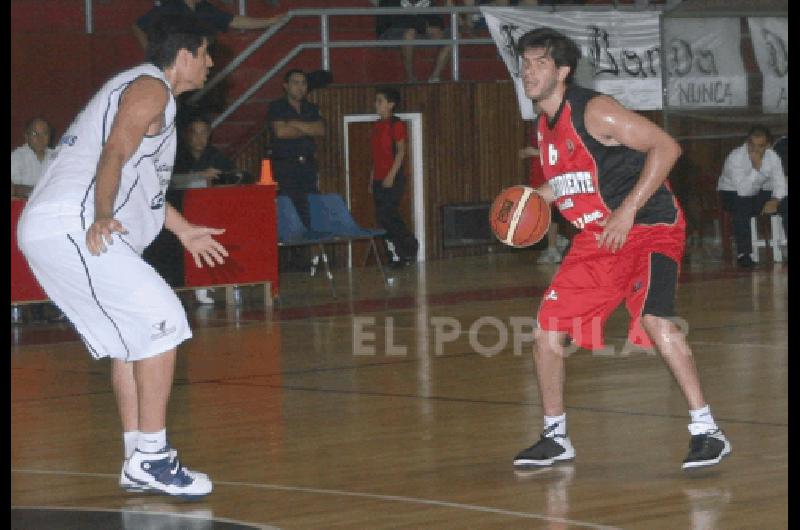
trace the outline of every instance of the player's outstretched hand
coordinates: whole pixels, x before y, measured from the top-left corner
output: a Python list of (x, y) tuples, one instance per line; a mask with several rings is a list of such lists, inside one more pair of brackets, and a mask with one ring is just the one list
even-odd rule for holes
[(598, 239), (598, 248), (607, 247), (611, 252), (615, 252), (623, 246), (634, 223), (635, 215), (636, 211), (632, 209), (620, 208), (612, 212), (608, 218), (598, 221), (598, 224), (605, 228)]
[(86, 241), (87, 247), (92, 255), (98, 256), (107, 250), (106, 243), (109, 245), (113, 244), (113, 233), (116, 232), (123, 234), (129, 233), (118, 220), (111, 218), (97, 218), (89, 228), (86, 235)]
[(228, 253), (222, 244), (215, 240), (212, 236), (224, 233), (225, 229), (212, 228), (208, 227), (191, 225), (191, 226), (179, 234), (177, 236), (186, 250), (191, 254), (198, 268), (202, 268), (202, 260), (210, 267), (214, 267), (217, 264), (223, 265)]

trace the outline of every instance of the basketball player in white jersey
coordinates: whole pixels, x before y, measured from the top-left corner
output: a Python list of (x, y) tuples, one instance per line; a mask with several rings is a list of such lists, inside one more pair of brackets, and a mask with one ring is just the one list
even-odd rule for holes
[(134, 491), (148, 490), (184, 497), (202, 497), (213, 490), (209, 477), (182, 466), (166, 437), (166, 408), (172, 384), (177, 345), (192, 336), (183, 307), (171, 288), (140, 256), (163, 227), (173, 232), (195, 260), (196, 266), (222, 264), (228, 251), (212, 237), (225, 230), (193, 225), (164, 200), (175, 157), (176, 135), (175, 127), (176, 95), (203, 87), (212, 62), (207, 49), (212, 32), (190, 16), (170, 16), (153, 26), (144, 64), (121, 73), (106, 83), (84, 108), (64, 134), (51, 165), (35, 187), (18, 224), (19, 245), (42, 288), (73, 323), (94, 358), (111, 357), (113, 385), (124, 431), (125, 456), (120, 477), (121, 488)]

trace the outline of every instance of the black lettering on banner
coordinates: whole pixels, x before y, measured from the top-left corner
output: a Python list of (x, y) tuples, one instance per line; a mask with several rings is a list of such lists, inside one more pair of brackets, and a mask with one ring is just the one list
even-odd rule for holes
[(517, 52), (516, 40), (514, 38), (513, 33), (520, 28), (512, 24), (503, 24), (500, 28), (500, 32), (503, 37), (503, 47), (512, 60), (510, 62), (512, 70), (511, 73), (513, 77), (520, 78), (520, 58)]
[(709, 50), (698, 50), (697, 55), (698, 55), (696, 63), (699, 71), (706, 75), (718, 75), (718, 71), (715, 64), (715, 58), (713, 52)]
[(781, 87), (779, 93), (777, 102), (774, 108), (781, 108), (785, 105), (788, 106), (788, 96), (786, 87)]
[(669, 76), (686, 77), (696, 68), (703, 75), (715, 76), (719, 75), (713, 51), (708, 49), (693, 50), (690, 44), (686, 41), (681, 39), (674, 38), (670, 41), (671, 59), (668, 65)]
[(647, 76), (643, 69), (642, 61), (636, 52), (629, 50), (623, 50), (622, 55), (622, 66), (624, 71), (629, 75), (636, 77), (642, 76), (643, 77), (647, 77)]
[(704, 82), (686, 82), (678, 85), (679, 104), (685, 104), (699, 105), (708, 104), (731, 104), (733, 95), (730, 83), (719, 81)]
[(693, 55), (691, 47), (688, 42), (681, 39), (672, 39), (670, 45), (672, 60), (669, 64), (669, 74), (672, 76), (683, 77), (690, 73), (692, 69)]
[[(590, 49), (590, 59), (594, 67), (594, 75), (597, 76), (604, 73), (611, 74), (615, 76), (619, 76), (619, 68), (615, 59), (609, 51), (609, 36), (607, 31), (596, 26), (589, 26), (588, 29), (593, 33), (591, 38), (592, 46)], [(607, 60), (609, 67), (604, 69), (599, 67), (604, 63), (602, 59), (603, 55)]]
[(634, 50), (624, 49), (619, 52), (619, 61), (611, 50), (609, 31), (595, 26), (587, 26), (591, 34), (591, 46), (589, 52), (590, 61), (594, 68), (594, 76), (609, 74), (617, 77), (621, 76), (620, 64), (623, 72), (628, 76), (645, 78), (658, 75), (655, 65), (656, 53), (660, 58), (660, 49), (657, 45), (644, 52), (644, 57)]
[(762, 30), (762, 35), (766, 43), (769, 50), (769, 65), (775, 75), (779, 77), (785, 77), (788, 73), (788, 51), (785, 42), (779, 36), (763, 27)]
[(646, 50), (648, 68), (651, 76), (659, 75), (655, 67), (655, 59), (654, 57), (657, 53), (660, 60), (661, 56), (661, 50), (659, 46)]

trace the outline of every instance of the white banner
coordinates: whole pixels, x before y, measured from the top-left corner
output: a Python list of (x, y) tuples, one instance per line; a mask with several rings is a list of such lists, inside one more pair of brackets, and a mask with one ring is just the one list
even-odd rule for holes
[[(582, 50), (583, 56), (577, 67), (575, 78), (577, 84), (611, 95), (628, 108), (635, 110), (655, 110), (662, 109), (660, 12), (651, 10), (641, 12), (612, 10), (602, 11), (575, 10), (554, 12), (535, 9), (481, 7), (491, 34), (514, 82), (523, 119), (535, 118), (532, 102), (525, 96), (520, 76), (516, 44), (523, 34), (537, 27), (552, 27), (573, 39)], [(667, 48), (667, 105), (679, 108), (726, 108), (747, 106), (747, 79), (740, 51), (741, 28), (739, 18), (723, 18), (683, 19), (665, 18), (665, 44)], [(773, 108), (784, 98), (787, 79), (784, 75), (782, 85), (771, 80), (769, 92), (765, 87), (765, 98), (771, 98)], [(780, 34), (767, 25), (768, 35)], [(768, 44), (765, 53), (770, 53)]]
[(740, 51), (741, 45), (740, 18), (713, 18), (691, 19), (665, 18), (664, 23), (664, 43), (669, 51), (668, 55), (667, 106), (680, 108), (747, 107), (747, 79)]
[(573, 39), (581, 49), (582, 56), (575, 73), (575, 82), (583, 87), (591, 88), (615, 97), (622, 105), (635, 110), (659, 110), (662, 105), (660, 70), (659, 12), (651, 10), (641, 12), (609, 10), (600, 11), (576, 10), (552, 12), (535, 9), (481, 7), (492, 37), (514, 81), (523, 119), (533, 119), (535, 115), (531, 101), (525, 95), (519, 72), (520, 65), (515, 48), (518, 40), (524, 33), (542, 26), (552, 27)]
[(764, 113), (788, 113), (788, 18), (748, 18), (750, 34), (758, 65), (762, 74), (763, 82), (762, 108)]

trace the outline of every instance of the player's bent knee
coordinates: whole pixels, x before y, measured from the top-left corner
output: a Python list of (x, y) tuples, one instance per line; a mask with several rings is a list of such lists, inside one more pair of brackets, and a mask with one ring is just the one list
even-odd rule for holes
[(563, 351), (563, 346), (565, 342), (566, 334), (562, 332), (544, 330), (537, 328), (534, 333), (534, 338), (536, 345), (535, 353), (547, 355), (547, 354), (562, 355)]
[(645, 314), (641, 318), (642, 325), (648, 333), (664, 333), (666, 332), (671, 334), (682, 332), (673, 320), (673, 317), (666, 317), (649, 314)]

